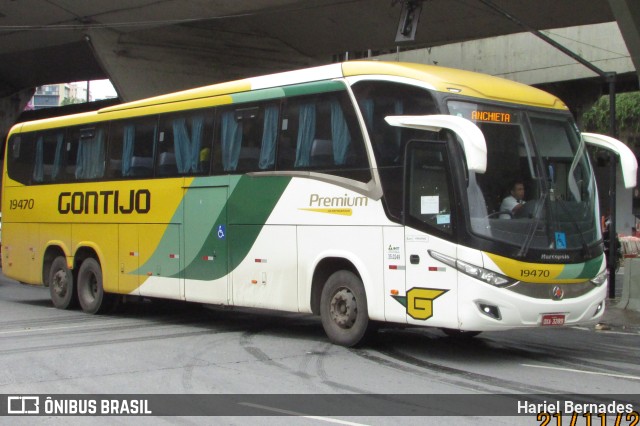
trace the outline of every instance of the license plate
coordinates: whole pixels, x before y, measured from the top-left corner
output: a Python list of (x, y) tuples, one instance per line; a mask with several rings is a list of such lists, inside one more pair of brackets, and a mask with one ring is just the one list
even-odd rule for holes
[(541, 325), (544, 326), (560, 326), (564, 325), (565, 321), (565, 315), (563, 314), (548, 314), (542, 316), (542, 321)]

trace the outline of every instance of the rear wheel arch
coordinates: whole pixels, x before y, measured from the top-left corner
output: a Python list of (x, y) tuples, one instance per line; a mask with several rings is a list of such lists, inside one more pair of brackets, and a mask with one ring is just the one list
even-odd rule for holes
[[(50, 286), (48, 281), (51, 268), (53, 261), (58, 257), (63, 257), (68, 258), (66, 253), (62, 247), (58, 245), (49, 245), (45, 250), (43, 257), (42, 272), (42, 282), (45, 287)], [(73, 271), (76, 268), (72, 268)]]
[(320, 308), (321, 296), (324, 286), (331, 275), (337, 271), (344, 270), (352, 272), (361, 279), (363, 279), (353, 263), (347, 259), (339, 257), (328, 257), (323, 259), (316, 265), (312, 279), (311, 298), (310, 302), (312, 313), (315, 315), (320, 315)]

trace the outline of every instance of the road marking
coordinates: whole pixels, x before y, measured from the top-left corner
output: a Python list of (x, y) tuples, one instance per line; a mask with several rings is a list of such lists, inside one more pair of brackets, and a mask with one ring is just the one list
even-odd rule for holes
[(634, 380), (640, 380), (640, 377), (627, 375), (598, 372), (566, 368), (546, 366), (527, 364), (520, 364), (523, 366), (527, 367), (548, 369), (562, 371), (579, 373), (604, 376)]
[(244, 402), (239, 402), (240, 405), (262, 409), (266, 410), (287, 415), (291, 415), (305, 418), (310, 419), (345, 425), (356, 426), (368, 426), (361, 423), (350, 422), (346, 421), (327, 417), (315, 416), (309, 416), (302, 413), (295, 412), (267, 406), (252, 403)]
[[(81, 328), (102, 327), (105, 326), (97, 323), (91, 324), (72, 325), (68, 326), (50, 327), (28, 327), (23, 329), (3, 331), (0, 331), (0, 335), (5, 334), (26, 333), (33, 332), (50, 331), (70, 329)], [(129, 324), (126, 322), (120, 322), (116, 323), (112, 322), (109, 322), (108, 325), (121, 324)]]

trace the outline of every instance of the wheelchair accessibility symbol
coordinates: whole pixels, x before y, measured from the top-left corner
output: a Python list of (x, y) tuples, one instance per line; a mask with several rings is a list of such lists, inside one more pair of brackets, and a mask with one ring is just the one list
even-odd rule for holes
[(224, 240), (226, 236), (226, 232), (225, 225), (219, 225), (217, 229), (217, 235), (218, 239), (220, 239)]

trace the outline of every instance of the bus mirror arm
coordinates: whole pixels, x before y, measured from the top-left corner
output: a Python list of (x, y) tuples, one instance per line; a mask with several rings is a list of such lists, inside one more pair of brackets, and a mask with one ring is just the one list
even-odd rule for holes
[(474, 123), (467, 119), (460, 117), (448, 115), (426, 115), (422, 116), (388, 116), (384, 118), (390, 126), (412, 128), (437, 132), (443, 129), (447, 129), (453, 131), (461, 141), (465, 154), (468, 170), (478, 173), (483, 173), (486, 171), (487, 159), (487, 150), (484, 136), (480, 129)]
[(626, 189), (636, 187), (637, 171), (638, 165), (635, 155), (627, 145), (620, 141), (611, 137), (603, 135), (591, 133), (582, 133), (582, 136), (586, 144), (597, 146), (613, 152), (617, 154), (619, 158), (623, 178)]

